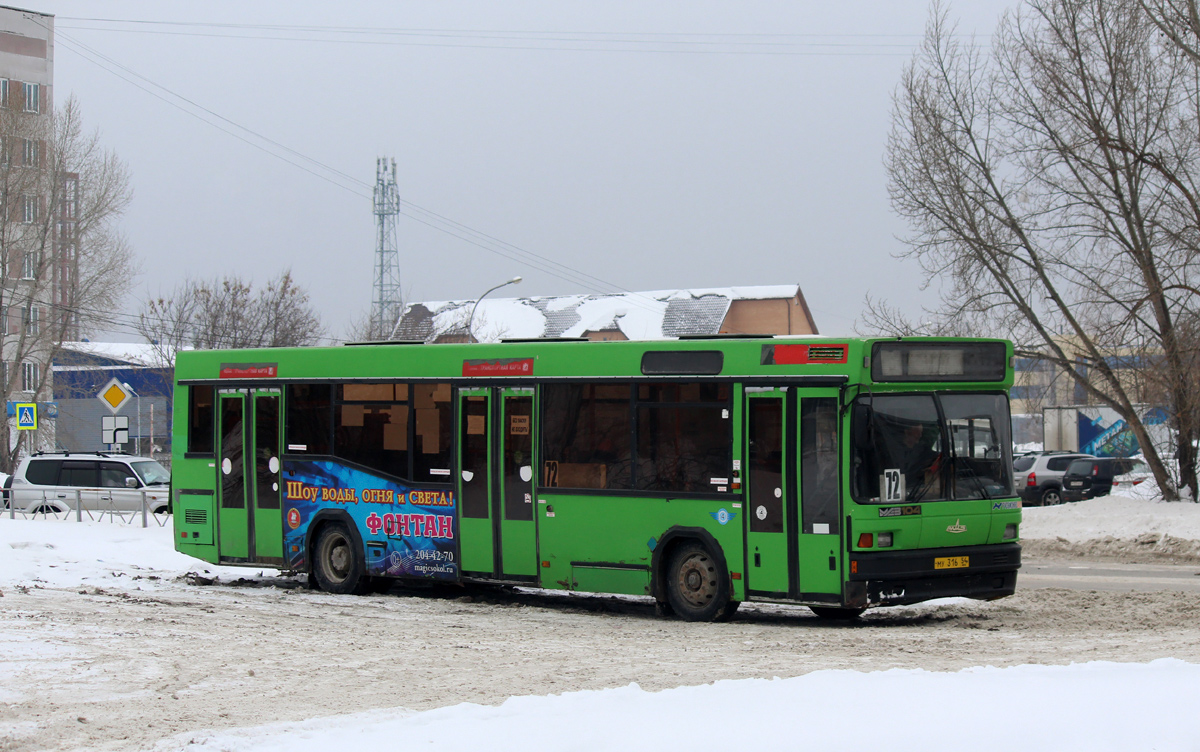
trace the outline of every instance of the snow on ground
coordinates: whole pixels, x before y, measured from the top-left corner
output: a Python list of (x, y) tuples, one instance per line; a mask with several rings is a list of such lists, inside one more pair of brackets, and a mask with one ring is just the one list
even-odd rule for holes
[[(198, 729), (157, 742), (155, 752), (182, 750), (286, 750), (292, 752), (355, 748), (387, 750), (427, 745), (446, 750), (487, 749), (657, 750), (687, 747), (710, 749), (793, 746), (803, 740), (804, 747), (844, 746), (848, 740), (898, 751), (970, 747), (979, 749), (1200, 750), (1200, 717), (1191, 706), (1193, 690), (1200, 685), (1200, 666), (1169, 658), (1147, 663), (1092, 662), (1060, 666), (979, 667), (956, 672), (897, 669), (873, 672), (826, 670), (786, 679), (739, 679), (648, 693), (635, 685), (604, 690), (512, 698), (496, 707), (462, 703), (420, 713), (401, 708), (220, 731)], [(203, 572), (226, 581), (257, 574), (257, 570), (216, 567), (174, 552), (171, 527), (46, 520), (11, 520), (0, 516), (0, 595), (9, 588), (186, 589), (179, 578), (187, 572)], [(1025, 509), (1023, 537), (1081, 541), (1104, 536), (1133, 537), (1150, 532), (1200, 540), (1200, 506), (1114, 496), (1055, 507)], [(69, 649), (8, 640), (0, 669), (0, 702), (12, 701), (18, 669), (31, 662), (62, 665), (62, 671), (75, 671)], [(402, 661), (395, 676), (405, 680)]]
[(648, 693), (634, 685), (613, 689), (511, 699), (496, 707), (462, 704), (420, 713), (388, 710), (206, 734), (184, 734), (156, 745), (156, 752), (179, 750), (235, 752), (320, 752), (331, 749), (428, 748), (442, 750), (541, 750), (827, 749), (864, 745), (896, 752), (961, 749), (984, 750), (1196, 750), (1200, 736), (1200, 716), (1194, 712), (1192, 692), (1200, 683), (1200, 666), (1162, 658), (1147, 664), (1092, 663), (1055, 666), (982, 667), (950, 674), (898, 669), (881, 672), (819, 671), (793, 678), (734, 680)]
[(93, 585), (112, 586), (114, 578), (136, 581), (139, 589), (150, 589), (193, 571), (228, 581), (255, 574), (258, 570), (215, 566), (174, 551), (171, 525), (160, 527), (152, 521), (149, 527), (103, 522), (79, 522), (51, 519), (15, 520), (0, 516), (0, 589), (17, 585), (65, 588)]
[(1048, 507), (1023, 508), (1021, 534), (1024, 539), (1052, 539), (1061, 537), (1075, 543), (1108, 536), (1130, 540), (1146, 533), (1156, 533), (1189, 540), (1200, 540), (1200, 504), (1188, 502), (1166, 502), (1159, 500), (1112, 495), (1094, 499)]

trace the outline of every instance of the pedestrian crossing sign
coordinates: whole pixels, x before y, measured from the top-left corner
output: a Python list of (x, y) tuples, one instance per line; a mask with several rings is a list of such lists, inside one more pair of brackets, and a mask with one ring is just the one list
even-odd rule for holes
[(36, 403), (19, 403), (15, 405), (17, 421), (17, 428), (20, 430), (36, 430), (38, 427), (37, 414), (37, 407)]

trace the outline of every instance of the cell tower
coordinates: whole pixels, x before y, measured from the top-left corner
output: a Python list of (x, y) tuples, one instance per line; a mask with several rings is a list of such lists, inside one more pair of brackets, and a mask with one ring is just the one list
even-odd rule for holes
[(403, 309), (399, 272), (397, 236), (397, 218), (400, 213), (400, 202), (396, 180), (396, 164), (394, 159), (389, 160), (385, 158), (378, 158), (373, 204), (377, 227), (374, 288), (370, 324), (370, 339), (379, 340), (390, 338)]

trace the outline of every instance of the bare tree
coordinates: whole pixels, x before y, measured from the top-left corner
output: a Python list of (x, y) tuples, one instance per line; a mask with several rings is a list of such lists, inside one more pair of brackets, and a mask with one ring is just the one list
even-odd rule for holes
[(288, 270), (256, 290), (251, 283), (232, 276), (210, 281), (186, 280), (170, 294), (146, 300), (139, 315), (138, 330), (155, 348), (161, 365), (173, 364), (175, 352), (182, 348), (219, 349), (302, 346), (317, 344), (324, 332), (322, 324), (305, 291), (297, 285)]
[[(24, 85), (8, 88), (8, 99), (0, 103), (0, 350), (3, 354), (2, 386), (6, 400), (24, 402), (47, 400), (51, 392), (50, 365), (64, 342), (109, 322), (110, 312), (118, 308), (137, 267), (116, 223), (131, 198), (127, 168), (112, 152), (103, 149), (97, 134), (84, 134), (78, 102), (73, 98), (52, 112), (39, 86)], [(19, 431), (5, 420), (0, 469), (10, 473), (21, 455), (33, 449), (50, 448), (52, 431)]]
[(1139, 4), (1151, 20), (1167, 38), (1194, 62), (1200, 63), (1200, 11), (1195, 0), (1140, 0)]
[[(1137, 0), (1028, 0), (1021, 10), (1002, 17), (990, 51), (959, 40), (943, 6), (935, 3), (921, 51), (905, 71), (897, 91), (886, 160), (893, 206), (912, 226), (907, 256), (919, 261), (928, 279), (943, 281), (943, 304), (934, 317), (943, 322), (969, 320), (977, 332), (1010, 336), (1023, 352), (1055, 363), (1095, 400), (1113, 408), (1133, 431), (1166, 498), (1176, 498), (1183, 485), (1197, 498), (1194, 342), (1180, 330), (1180, 321), (1195, 321), (1197, 297), (1198, 160), (1197, 67), (1184, 51), (1164, 37)], [(1130, 373), (1156, 379), (1171, 411), (1177, 466), (1168, 463), (1170, 449), (1155, 442), (1137, 409), (1147, 390)]]

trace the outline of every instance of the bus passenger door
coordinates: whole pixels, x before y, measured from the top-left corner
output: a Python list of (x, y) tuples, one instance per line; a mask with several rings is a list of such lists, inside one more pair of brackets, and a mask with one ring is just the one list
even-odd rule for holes
[(838, 389), (803, 389), (797, 391), (799, 439), (793, 466), (799, 468), (800, 526), (798, 539), (799, 589), (804, 595), (834, 595), (840, 601), (843, 563), (841, 539), (840, 400)]
[(251, 395), (253, 406), (253, 488), (252, 509), (254, 538), (253, 559), (260, 563), (283, 565), (283, 525), (281, 505), (281, 445), (280, 414), (281, 392), (278, 388), (252, 390)]
[(253, 519), (248, 513), (246, 475), (246, 392), (235, 389), (222, 389), (219, 394), (217, 471), (218, 475), (219, 497), (218, 517), (219, 555), (221, 560), (249, 561), (253, 555)]
[(534, 388), (507, 388), (501, 390), (501, 406), (499, 431), (500, 455), (500, 501), (498, 509), (501, 571), (504, 579), (536, 578), (538, 573), (536, 528), (533, 493), (533, 414)]
[(762, 596), (787, 597), (790, 591), (789, 582), (790, 559), (788, 541), (789, 516), (786, 502), (792, 465), (785, 461), (790, 455), (785, 389), (766, 387), (746, 387), (746, 477), (748, 507), (746, 511), (747, 538), (746, 586), (749, 591)]
[(460, 512), (459, 530), (460, 566), (463, 574), (490, 577), (494, 575), (494, 551), (491, 512), (492, 506), (491, 447), (489, 426), (491, 422), (490, 389), (460, 389), (458, 400), (459, 431), (458, 460), (459, 476), (456, 481)]

